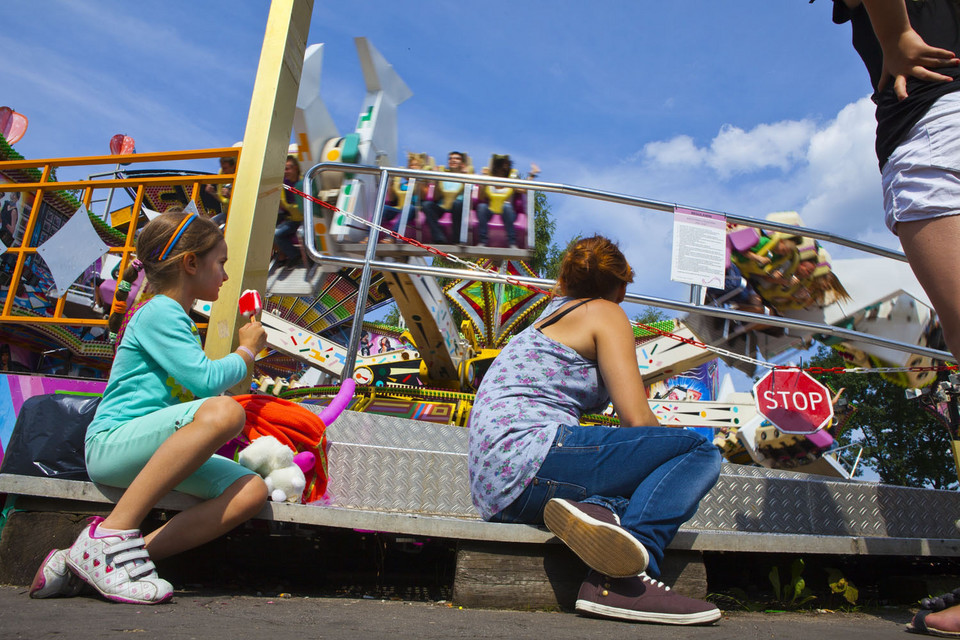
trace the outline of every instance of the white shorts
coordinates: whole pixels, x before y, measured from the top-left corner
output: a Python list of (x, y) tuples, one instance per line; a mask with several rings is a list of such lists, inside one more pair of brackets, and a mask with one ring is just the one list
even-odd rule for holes
[(897, 223), (936, 218), (960, 213), (960, 90), (940, 97), (913, 127), (905, 139), (889, 157), (882, 171), (882, 185), (886, 225), (895, 235)]

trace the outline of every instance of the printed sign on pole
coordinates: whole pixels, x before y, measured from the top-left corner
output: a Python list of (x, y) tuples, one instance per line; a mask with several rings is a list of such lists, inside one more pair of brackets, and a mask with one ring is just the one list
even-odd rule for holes
[(722, 288), (724, 284), (726, 261), (726, 224), (725, 215), (692, 210), (676, 207), (674, 216), (671, 275), (672, 281), (717, 288)]

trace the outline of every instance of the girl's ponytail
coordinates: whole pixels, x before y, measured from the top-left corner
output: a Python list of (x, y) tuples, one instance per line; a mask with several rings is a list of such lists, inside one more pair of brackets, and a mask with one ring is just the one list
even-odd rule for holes
[(108, 328), (111, 341), (115, 343), (126, 313), (128, 309), (128, 299), (134, 284), (143, 268), (142, 262), (134, 258), (123, 272), (123, 276), (117, 283), (113, 301), (108, 319)]

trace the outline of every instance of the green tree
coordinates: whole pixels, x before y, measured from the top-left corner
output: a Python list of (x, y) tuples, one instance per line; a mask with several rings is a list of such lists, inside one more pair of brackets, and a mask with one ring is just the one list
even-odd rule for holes
[(546, 192), (536, 191), (535, 196), (534, 218), (535, 228), (534, 238), (535, 242), (533, 256), (526, 262), (536, 274), (542, 274), (544, 266), (550, 257), (551, 250), (556, 251), (556, 246), (553, 242), (553, 235), (556, 230), (556, 224), (552, 216)]
[(401, 322), (401, 315), (398, 307), (395, 303), (391, 303), (386, 309), (385, 313), (380, 321), (385, 324), (393, 326), (400, 326)]
[(642, 324), (649, 325), (653, 323), (670, 319), (664, 311), (656, 307), (642, 306), (640, 313), (633, 316), (632, 321), (637, 324)]
[(562, 249), (556, 244), (551, 244), (547, 252), (545, 260), (540, 271), (541, 277), (549, 279), (557, 279), (562, 261), (564, 257), (569, 251), (572, 246), (582, 239), (582, 235), (578, 234), (573, 237), (564, 245)]
[[(882, 482), (902, 486), (947, 489), (958, 487), (957, 474), (952, 458), (949, 434), (941, 422), (922, 408), (917, 400), (906, 399), (904, 388), (882, 378), (879, 374), (825, 373), (814, 376), (821, 382), (828, 385), (835, 391), (844, 388), (843, 397), (854, 410), (838, 439), (840, 444), (859, 443), (864, 447), (862, 462), (876, 471)], [(822, 346), (808, 364), (825, 368), (842, 367), (844, 362), (838, 352)]]

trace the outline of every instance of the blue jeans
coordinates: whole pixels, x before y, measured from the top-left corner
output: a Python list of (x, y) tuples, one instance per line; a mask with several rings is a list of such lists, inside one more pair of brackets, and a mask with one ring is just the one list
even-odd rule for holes
[(299, 261), (300, 254), (294, 244), (294, 240), (297, 231), (301, 224), (299, 221), (293, 221), (288, 219), (280, 222), (276, 227), (274, 240), (277, 247), (287, 260), (294, 261)]
[(700, 500), (714, 485), (719, 477), (721, 457), (717, 448), (699, 433), (683, 429), (659, 427), (620, 428), (596, 426), (560, 426), (555, 441), (537, 474), (516, 501), (491, 519), (496, 522), (542, 524), (544, 506), (551, 498), (563, 498), (603, 505), (618, 514), (622, 526), (638, 539), (649, 552), (650, 559), (647, 574), (659, 578), (664, 551), (681, 525), (695, 515)]
[(396, 220), (399, 222), (399, 217), (402, 212), (400, 208), (388, 205), (384, 205), (381, 220), (381, 224), (383, 227), (395, 230), (397, 229), (397, 225), (392, 223)]
[[(432, 242), (437, 243), (459, 244), (463, 202), (462, 197), (456, 199), (450, 209), (446, 209), (439, 203), (432, 201), (425, 201), (422, 207), (428, 227), (431, 233)], [(449, 238), (439, 224), (439, 220), (446, 211), (451, 212), (451, 230)]]
[[(501, 214), (506, 232), (509, 244), (516, 245), (516, 232), (514, 226), (517, 216), (514, 208), (510, 202), (504, 202)], [(480, 203), (477, 207), (477, 214), (478, 222), (477, 227), (478, 241), (486, 244), (488, 236), (488, 223), (493, 214), (490, 210), (489, 205), (485, 203)]]

